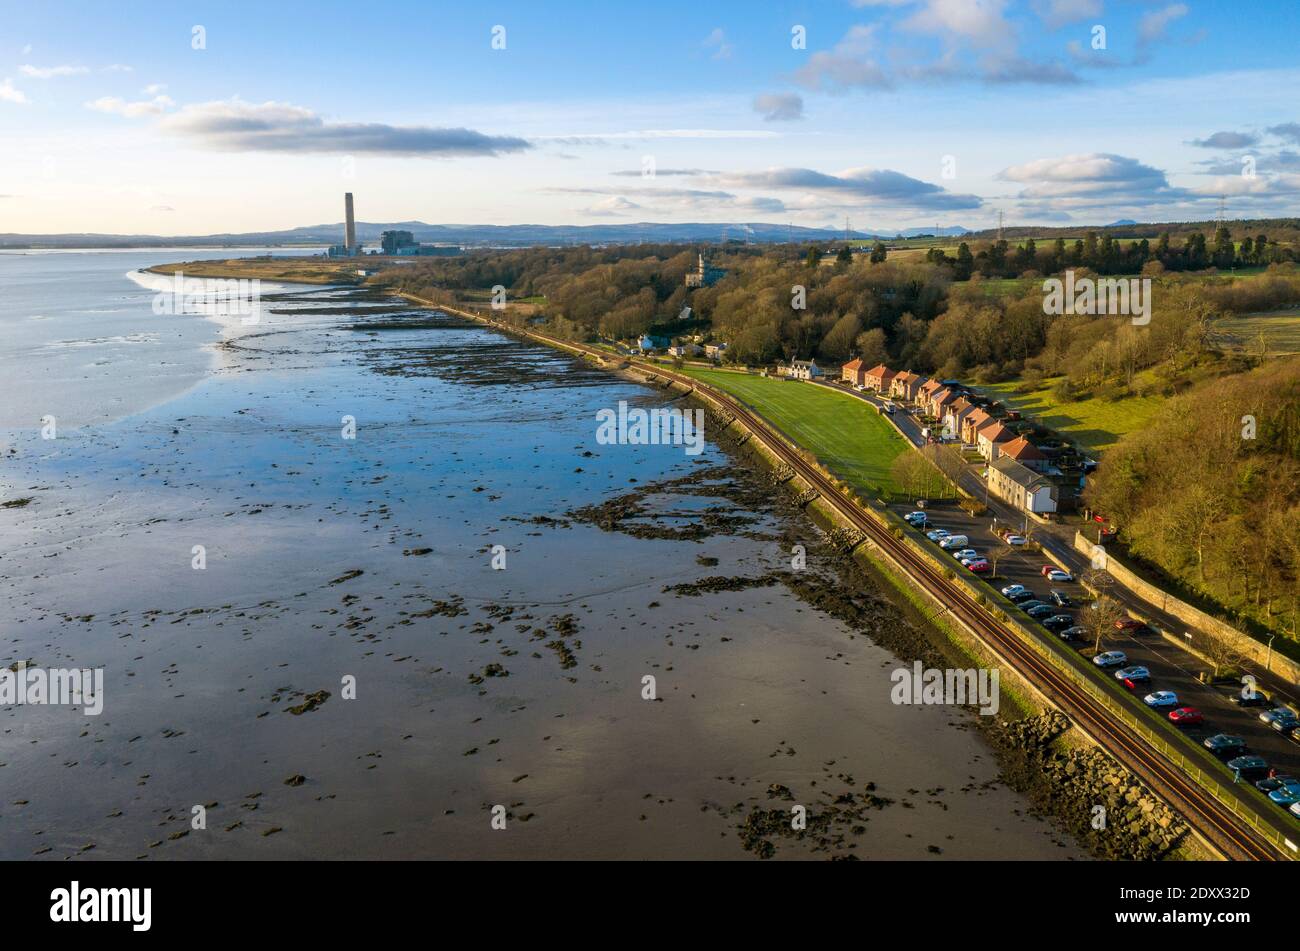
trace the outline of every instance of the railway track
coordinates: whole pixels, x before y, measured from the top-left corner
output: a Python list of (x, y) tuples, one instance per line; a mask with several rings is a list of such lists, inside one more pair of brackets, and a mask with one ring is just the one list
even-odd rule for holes
[[(743, 422), (751, 431), (762, 434), (768, 447), (847, 521), (860, 530), (929, 594), (946, 606), (992, 650), (1051, 699), (1103, 747), (1177, 807), (1194, 827), (1231, 859), (1269, 861), (1290, 858), (1241, 822), (1240, 818), (1140, 736), (1112, 716), (1105, 706), (1056, 668), (1001, 623), (961, 585), (947, 578), (941, 570), (901, 539), (895, 538), (888, 528), (845, 497), (824, 473), (805, 460), (795, 447), (752, 409), (726, 394), (685, 375), (627, 358), (632, 367), (699, 392)], [(510, 333), (521, 334), (557, 348), (607, 361), (615, 354), (487, 320), (489, 324)], [(443, 307), (453, 312), (485, 321), (484, 316)]]

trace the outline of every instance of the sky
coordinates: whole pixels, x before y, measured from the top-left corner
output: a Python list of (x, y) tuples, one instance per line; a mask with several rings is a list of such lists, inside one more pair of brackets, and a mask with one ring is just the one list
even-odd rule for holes
[(358, 220), (373, 222), (594, 224), (648, 221), (767, 222), (885, 232), (937, 226), (1073, 225), (1214, 218), (1222, 199), (1230, 218), (1300, 215), (1300, 4), (1289, 0), (874, 0), (658, 2), (315, 2), (0, 2), (0, 232), (190, 235), (273, 230), (340, 221), (343, 191), (355, 193)]

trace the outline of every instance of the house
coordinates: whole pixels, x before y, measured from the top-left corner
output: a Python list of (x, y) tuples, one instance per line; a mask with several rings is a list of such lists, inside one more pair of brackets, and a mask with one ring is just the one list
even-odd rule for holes
[(667, 348), (669, 344), (668, 339), (647, 334), (640, 338), (637, 345), (641, 351), (649, 351)]
[(684, 358), (699, 356), (702, 352), (702, 348), (696, 344), (690, 343), (678, 344), (669, 348), (669, 352), (672, 356)]
[(823, 374), (820, 368), (816, 366), (815, 360), (803, 361), (793, 359), (788, 367), (782, 367), (782, 372), (790, 378), (800, 380), (809, 380), (820, 378)]
[(1049, 466), (1048, 456), (1027, 440), (1023, 435), (1013, 440), (1004, 444), (999, 447), (999, 455), (1013, 459), (1027, 468), (1041, 473)]
[(981, 407), (977, 407), (962, 420), (961, 437), (962, 442), (966, 444), (975, 444), (977, 440), (977, 434), (979, 429), (995, 418), (988, 411)]
[(987, 485), (991, 492), (1023, 511), (1036, 514), (1057, 511), (1057, 488), (1043, 476), (1005, 455), (990, 463), (987, 472)]
[(947, 410), (959, 397), (950, 390), (943, 388), (935, 392), (931, 397), (927, 408), (929, 414), (938, 420), (942, 420), (946, 414)]
[(946, 408), (942, 421), (944, 430), (951, 433), (955, 436), (960, 436), (963, 428), (963, 422), (976, 408), (966, 397), (962, 396)]
[(976, 445), (980, 454), (991, 461), (996, 460), (1000, 453), (1000, 445), (1012, 441), (1015, 437), (1015, 433), (1010, 430), (999, 421), (993, 420), (977, 431)]
[(896, 372), (881, 364), (866, 372), (863, 386), (881, 393), (888, 393), (890, 384)]
[(935, 393), (944, 387), (937, 381), (931, 379), (923, 381), (915, 398), (917, 403), (928, 414), (931, 401)]
[(890, 384), (890, 395), (906, 402), (914, 402), (920, 394), (922, 385), (926, 382), (925, 378), (909, 371), (903, 371), (895, 376)]
[(860, 386), (864, 384), (866, 370), (865, 365), (860, 358), (855, 358), (841, 367), (841, 377), (842, 381), (854, 386)]
[(720, 360), (728, 348), (728, 344), (724, 342), (713, 344), (709, 344), (704, 347), (705, 356), (714, 360)]

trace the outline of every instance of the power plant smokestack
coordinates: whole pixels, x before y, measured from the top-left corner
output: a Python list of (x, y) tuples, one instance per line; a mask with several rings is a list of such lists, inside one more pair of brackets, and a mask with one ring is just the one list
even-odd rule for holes
[(345, 246), (350, 253), (356, 248), (356, 238), (354, 214), (353, 197), (352, 193), (345, 193)]

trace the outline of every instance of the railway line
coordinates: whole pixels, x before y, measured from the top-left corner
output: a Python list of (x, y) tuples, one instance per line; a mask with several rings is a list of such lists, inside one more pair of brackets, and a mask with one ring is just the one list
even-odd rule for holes
[[(1112, 716), (1104, 705), (1041, 656), (993, 616), (964, 586), (946, 577), (942, 571), (903, 540), (894, 537), (889, 528), (841, 494), (840, 490), (762, 417), (732, 397), (690, 377), (624, 357), (631, 367), (686, 387), (705, 396), (763, 438), (769, 449), (822, 497), (846, 521), (858, 529), (940, 604), (944, 604), (1000, 658), (1044, 693), (1112, 755), (1170, 801), (1199, 832), (1231, 859), (1267, 861), (1291, 858), (1244, 823), (1239, 817), (1142, 737)], [(605, 362), (617, 356), (595, 348), (497, 323), (482, 315), (421, 301), (450, 312), (485, 322), (501, 330)]]

